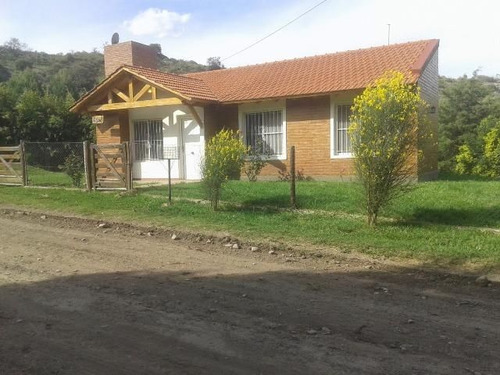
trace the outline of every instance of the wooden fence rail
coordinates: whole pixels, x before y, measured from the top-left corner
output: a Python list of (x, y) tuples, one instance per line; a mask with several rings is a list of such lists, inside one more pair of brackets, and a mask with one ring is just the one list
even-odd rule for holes
[(27, 186), (26, 161), (23, 142), (18, 146), (4, 146), (0, 147), (0, 185)]
[(104, 145), (90, 144), (88, 153), (89, 157), (88, 163), (89, 167), (88, 173), (90, 185), (93, 190), (130, 190), (132, 187), (132, 173), (128, 141), (120, 144), (110, 144)]

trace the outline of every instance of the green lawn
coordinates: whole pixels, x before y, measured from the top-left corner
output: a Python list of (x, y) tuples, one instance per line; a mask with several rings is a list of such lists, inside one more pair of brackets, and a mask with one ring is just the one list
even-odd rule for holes
[(378, 227), (373, 229), (366, 226), (358, 187), (355, 183), (329, 182), (299, 182), (297, 186), (299, 211), (286, 210), (288, 203), (288, 184), (280, 182), (268, 182), (250, 183), (242, 181), (234, 181), (229, 183), (223, 195), (224, 204), (219, 212), (212, 212), (207, 204), (198, 203), (204, 196), (199, 183), (173, 185), (174, 205), (165, 205), (167, 190), (165, 185), (138, 189), (137, 194), (91, 193), (58, 189), (45, 189), (0, 187), (0, 203), (13, 204), (47, 210), (52, 210), (101, 218), (159, 225), (204, 232), (228, 232), (243, 239), (257, 242), (276, 241), (291, 244), (300, 244), (307, 250), (307, 244), (337, 247), (347, 252), (354, 251), (380, 256), (392, 256), (416, 259), (441, 265), (474, 264), (480, 267), (500, 268), (500, 233), (490, 229), (500, 228), (500, 182), (490, 181), (440, 181), (418, 184), (410, 194), (400, 199), (385, 211)]
[(73, 183), (69, 175), (61, 171), (50, 171), (45, 169), (32, 166), (27, 166), (28, 182), (28, 186), (53, 187), (73, 187)]

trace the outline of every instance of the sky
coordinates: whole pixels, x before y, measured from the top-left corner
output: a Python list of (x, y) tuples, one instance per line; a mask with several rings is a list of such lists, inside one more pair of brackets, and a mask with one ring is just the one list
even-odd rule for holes
[(104, 45), (110, 43), (113, 32), (118, 32), (122, 41), (134, 40), (145, 44), (160, 43), (163, 55), (205, 63), (208, 57), (219, 56), (226, 67), (246, 65), (383, 45), (388, 44), (388, 24), (390, 24), (390, 44), (426, 39), (440, 39), (439, 65), (441, 74), (449, 77), (470, 76), (477, 68), (481, 74), (495, 76), (500, 74), (500, 36), (499, 29), (500, 0), (328, 0), (290, 25), (253, 47), (230, 58), (226, 58), (271, 33), (314, 6), (322, 0), (98, 0), (0, 0), (0, 45), (12, 38), (17, 38), (33, 50), (51, 53), (66, 53), (72, 51), (102, 51)]

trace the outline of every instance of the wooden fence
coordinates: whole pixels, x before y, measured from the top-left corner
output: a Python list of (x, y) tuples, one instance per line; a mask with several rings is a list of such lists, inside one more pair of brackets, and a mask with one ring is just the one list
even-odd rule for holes
[[(128, 143), (100, 145), (83, 142), (83, 160), (85, 179), (85, 185), (88, 190), (132, 190), (132, 169), (129, 145)], [(0, 185), (24, 186), (28, 186), (28, 172), (26, 159), (27, 159), (24, 142), (17, 146), (8, 146), (0, 147)]]
[(130, 190), (132, 187), (132, 172), (129, 145), (128, 141), (120, 144), (104, 144), (106, 145), (91, 144), (88, 152), (90, 157), (89, 164), (90, 165), (89, 172), (88, 185), (95, 190)]
[(8, 146), (0, 147), (0, 184), (3, 185), (26, 186), (27, 182), (26, 163), (23, 142), (18, 146)]

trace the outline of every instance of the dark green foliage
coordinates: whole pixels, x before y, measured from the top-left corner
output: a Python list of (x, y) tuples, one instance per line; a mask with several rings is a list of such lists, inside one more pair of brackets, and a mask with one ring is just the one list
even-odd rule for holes
[(500, 119), (500, 80), (490, 77), (486, 77), (475, 74), (470, 79), (466, 76), (457, 79), (441, 78), (440, 83), (439, 137), (439, 150), (440, 170), (451, 171), (456, 168), (456, 157), (461, 146), (466, 145), (472, 150), (473, 154), (479, 153), (483, 143), (483, 138), (490, 129), (494, 119)]
[(221, 59), (220, 57), (209, 57), (207, 60), (207, 70), (214, 70), (225, 69), (225, 66), (222, 64)]
[(180, 60), (163, 56), (161, 56), (159, 63), (159, 70), (167, 72), (176, 74), (180, 74), (196, 72), (203, 71), (207, 70), (207, 66), (199, 64), (194, 61)]
[(53, 142), (90, 140), (94, 138), (92, 126), (88, 117), (74, 114), (69, 111), (75, 100), (93, 88), (103, 77), (103, 59), (102, 54), (95, 52), (90, 53), (82, 52), (54, 55), (28, 50), (26, 46), (17, 39), (12, 39), (0, 47), (0, 144), (18, 144), (21, 140)]
[(6, 81), (10, 79), (11, 75), (8, 69), (1, 65), (0, 66), (0, 83)]

